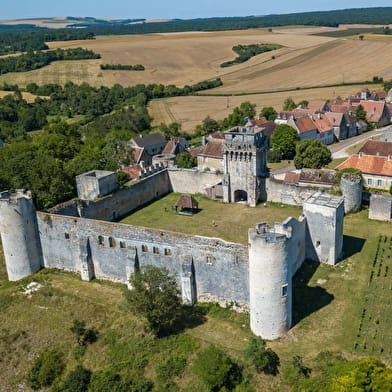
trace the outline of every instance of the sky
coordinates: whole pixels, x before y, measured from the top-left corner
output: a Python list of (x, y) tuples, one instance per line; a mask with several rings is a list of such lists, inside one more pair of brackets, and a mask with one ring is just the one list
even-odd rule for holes
[(124, 0), (5, 0), (0, 0), (0, 19), (10, 19), (59, 16), (89, 16), (99, 18), (120, 19), (133, 18), (160, 19), (170, 19), (177, 18), (188, 19), (202, 17), (264, 15), (274, 13), (284, 13), (351, 8), (386, 6), (392, 6), (391, 0), (376, 0), (372, 3), (368, 0), (312, 0), (280, 0), (274, 1), (246, 0)]

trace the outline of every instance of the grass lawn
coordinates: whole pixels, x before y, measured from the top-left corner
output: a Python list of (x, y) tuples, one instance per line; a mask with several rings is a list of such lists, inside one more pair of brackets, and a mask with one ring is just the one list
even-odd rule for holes
[(282, 169), (293, 165), (294, 164), (293, 162), (295, 161), (291, 160), (281, 160), (280, 162), (276, 163), (269, 163), (267, 164), (268, 168), (272, 171)]
[(248, 240), (247, 237), (248, 229), (258, 223), (264, 221), (269, 223), (280, 222), (291, 216), (298, 218), (301, 213), (301, 208), (271, 203), (266, 203), (266, 208), (261, 203), (255, 209), (242, 204), (226, 204), (208, 199), (201, 195), (195, 196), (199, 203), (200, 212), (192, 216), (177, 215), (173, 207), (181, 194), (173, 193), (122, 219), (121, 223), (167, 230), (190, 234), (221, 238), (228, 241), (247, 244)]
[[(156, 390), (167, 390), (157, 375), (157, 368), (165, 364), (167, 358), (185, 357), (186, 362), (180, 375), (166, 379), (179, 385), (177, 391), (196, 392), (205, 391), (192, 370), (193, 360), (199, 351), (211, 344), (223, 348), (234, 358), (244, 364), (242, 351), (251, 335), (247, 314), (239, 314), (213, 306), (198, 305), (207, 312), (205, 318), (175, 335), (155, 340), (143, 329), (143, 320), (129, 312), (123, 295), (124, 285), (101, 281), (83, 282), (78, 275), (59, 271), (44, 270), (19, 282), (7, 282), (1, 251), (0, 254), (0, 385), (4, 391), (16, 391), (18, 384), (23, 383), (34, 359), (42, 350), (56, 347), (64, 353), (68, 372), (79, 362), (93, 371), (110, 368), (121, 374), (136, 377), (142, 375), (154, 381)], [(300, 355), (305, 365), (315, 369), (317, 365), (316, 355), (324, 350), (339, 353), (350, 359), (373, 356), (392, 366), (392, 315), (390, 311), (392, 299), (391, 281), (392, 255), (391, 224), (368, 220), (366, 210), (345, 217), (344, 259), (336, 267), (306, 262), (294, 279), (294, 294), (293, 327), (287, 336), (268, 344), (279, 355), (282, 369), (289, 363), (294, 355)], [(176, 217), (171, 211), (165, 218), (164, 205), (171, 206), (176, 199), (176, 195), (171, 195), (132, 215), (129, 219), (156, 223), (157, 216), (162, 215), (159, 220), (178, 230), (183, 227), (190, 231), (200, 225), (199, 231), (203, 230), (203, 211), (206, 216), (204, 222), (214, 219), (218, 222), (218, 230), (225, 223), (227, 232), (238, 233), (262, 218), (280, 220), (291, 211), (298, 215), (299, 210), (273, 205), (254, 209), (239, 205), (224, 205), (199, 198), (202, 211), (194, 217)], [(78, 345), (70, 328), (74, 319), (84, 320), (89, 328), (94, 327), (99, 333), (98, 341), (87, 347), (86, 353), (79, 359), (74, 358)], [(281, 374), (276, 377), (256, 374), (251, 366), (245, 365), (245, 370), (253, 375), (252, 383), (257, 391), (290, 391), (282, 382)], [(23, 294), (23, 286), (32, 281), (39, 282), (43, 287), (29, 297)], [(236, 235), (232, 233), (227, 236), (236, 239)], [(176, 218), (188, 223), (177, 223)], [(207, 223), (205, 230), (211, 230)], [(234, 221), (236, 214), (241, 216)]]
[(328, 165), (323, 168), (325, 169), (334, 169), (340, 164), (346, 160), (348, 158), (338, 158), (333, 160), (332, 160)]

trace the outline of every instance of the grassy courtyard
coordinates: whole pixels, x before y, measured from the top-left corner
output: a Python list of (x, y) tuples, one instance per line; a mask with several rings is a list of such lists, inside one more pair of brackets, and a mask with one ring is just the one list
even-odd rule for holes
[(280, 222), (291, 216), (298, 218), (301, 213), (301, 208), (273, 203), (259, 204), (255, 209), (242, 204), (225, 204), (217, 201), (213, 201), (201, 195), (194, 196), (199, 203), (200, 212), (192, 216), (178, 215), (175, 210), (174, 206), (181, 194), (176, 193), (171, 193), (165, 197), (133, 213), (121, 221), (121, 223), (173, 231), (189, 234), (220, 238), (228, 241), (242, 243), (246, 244), (248, 229), (258, 223), (264, 221), (269, 223)]

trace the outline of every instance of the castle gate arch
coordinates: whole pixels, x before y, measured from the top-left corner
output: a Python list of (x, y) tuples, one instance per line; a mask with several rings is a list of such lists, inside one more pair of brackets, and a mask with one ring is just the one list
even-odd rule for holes
[(242, 190), (236, 190), (234, 193), (234, 202), (246, 202), (248, 199), (248, 195), (246, 191)]

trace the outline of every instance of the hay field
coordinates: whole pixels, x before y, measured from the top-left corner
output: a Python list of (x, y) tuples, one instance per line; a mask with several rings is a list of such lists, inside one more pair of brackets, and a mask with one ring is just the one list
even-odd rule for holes
[[(50, 82), (57, 83), (63, 83), (69, 80), (79, 83), (83, 81), (93, 85), (112, 85), (116, 83), (124, 85), (134, 85), (140, 83), (150, 83), (175, 84), (179, 86), (196, 83), (202, 80), (213, 78), (244, 69), (247, 74), (249, 66), (265, 62), (271, 59), (272, 52), (259, 55), (247, 62), (228, 68), (219, 68), (221, 63), (235, 58), (236, 54), (232, 51), (232, 47), (238, 44), (267, 43), (277, 43), (286, 47), (273, 53), (278, 58), (290, 58), (292, 52), (301, 51), (333, 40), (333, 38), (312, 36), (298, 33), (293, 35), (289, 34), (270, 33), (266, 30), (248, 30), (244, 31), (208, 32), (177, 33), (141, 35), (115, 36), (99, 36), (96, 40), (55, 42), (49, 43), (50, 48), (69, 48), (82, 47), (93, 50), (101, 54), (102, 60), (85, 60), (69, 62), (56, 62), (44, 68), (24, 73), (13, 73), (0, 76), (0, 83), (4, 81), (17, 83), (23, 86), (29, 82), (44, 83)], [(99, 63), (143, 64), (146, 68), (144, 72), (128, 71), (99, 70)]]
[[(332, 99), (339, 96), (345, 97), (356, 93), (366, 86), (346, 86), (326, 88), (319, 88), (313, 89), (250, 95), (230, 96), (199, 96), (177, 97), (153, 100), (149, 105), (149, 112), (153, 119), (153, 124), (158, 126), (161, 122), (168, 124), (172, 122), (177, 122), (181, 123), (183, 129), (191, 132), (207, 115), (219, 121), (224, 118), (233, 111), (234, 107), (238, 106), (245, 101), (249, 101), (256, 104), (257, 114), (264, 106), (272, 106), (278, 111), (282, 110), (284, 100), (289, 96), (293, 98), (296, 103), (302, 100), (323, 100)], [(382, 89), (381, 85), (372, 85), (372, 89), (378, 90)]]
[[(22, 92), (22, 95), (23, 99), (30, 103), (34, 102), (37, 97), (38, 96), (27, 92)], [(12, 95), (15, 93), (12, 91), (0, 91), (0, 99), (7, 95)], [(41, 98), (45, 98), (47, 97), (41, 96)]]

